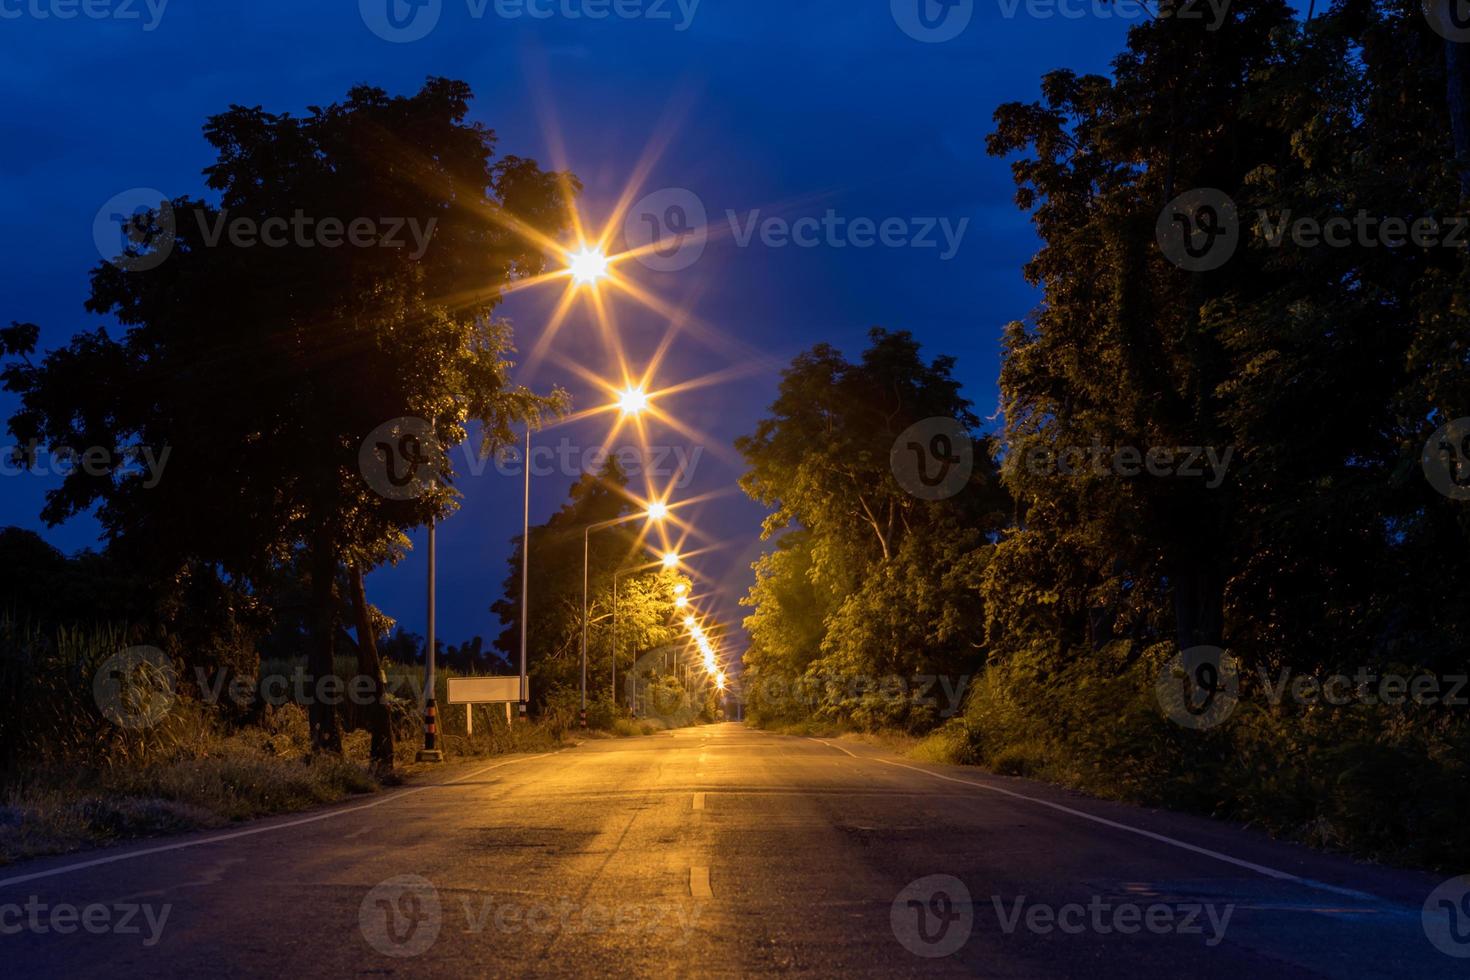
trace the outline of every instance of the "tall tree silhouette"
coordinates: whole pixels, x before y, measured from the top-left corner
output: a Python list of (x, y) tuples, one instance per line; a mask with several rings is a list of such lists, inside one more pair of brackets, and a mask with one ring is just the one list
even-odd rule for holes
[[(54, 523), (95, 506), (108, 538), (166, 570), (192, 558), (216, 564), (232, 579), (249, 582), (300, 549), (314, 593), (310, 673), (331, 673), (338, 568), (348, 564), (356, 594), (364, 569), (401, 551), (406, 529), (449, 514), (455, 505), (454, 473), (444, 448), (465, 440), (469, 421), (479, 422), (487, 451), (512, 439), (512, 428), (562, 404), (509, 383), (509, 328), (491, 318), (506, 282), (542, 271), (547, 257), (517, 227), (554, 235), (563, 230), (576, 181), (513, 156), (494, 161), (495, 134), (467, 117), (472, 91), (462, 82), (431, 78), (416, 95), (396, 98), (369, 86), (351, 89), (345, 101), (298, 116), (238, 106), (209, 120), (204, 131), (218, 158), (205, 172), (219, 204), (184, 198), (134, 221), (129, 260), (95, 269), (88, 311), (115, 315), (125, 332), (118, 340), (103, 329), (81, 335), (37, 364), (11, 363), (3, 380), (23, 401), (10, 426), (19, 439), (57, 445), (170, 447), (166, 478), (150, 489), (136, 475), (72, 473), (48, 498), (44, 517)], [(405, 417), (425, 420), (441, 447), (425, 462), (442, 476), (413, 500), (385, 500), (365, 481), (358, 454), (366, 436), (388, 421)], [(261, 229), (301, 215), (312, 221), (368, 222), (388, 236), (364, 247), (287, 235), (280, 248), (218, 231), (244, 219)], [(319, 748), (338, 748), (337, 721), (329, 706), (312, 706), (313, 741)], [(20, 355), (35, 345), (13, 327), (7, 345)], [(421, 249), (404, 229), (433, 230)]]

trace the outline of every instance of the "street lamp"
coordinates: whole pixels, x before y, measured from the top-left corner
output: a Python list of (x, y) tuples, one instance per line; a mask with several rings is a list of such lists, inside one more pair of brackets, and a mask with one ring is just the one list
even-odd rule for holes
[(619, 393), (619, 406), (623, 414), (633, 416), (639, 415), (648, 408), (649, 396), (644, 389), (631, 387)]
[[(619, 603), (618, 598), (619, 593), (618, 584), (620, 579), (630, 574), (646, 572), (659, 567), (669, 569), (678, 566), (678, 554), (671, 553), (664, 556), (662, 561), (633, 566), (615, 571), (613, 577), (611, 667), (611, 685), (613, 704), (616, 705), (616, 674)], [(685, 588), (681, 582), (675, 590)], [(668, 561), (672, 556), (673, 564)], [(654, 511), (650, 506), (649, 513)]]
[(573, 281), (576, 285), (593, 285), (608, 275), (610, 260), (600, 248), (585, 246), (578, 251), (568, 255), (568, 265)]
[[(529, 566), (532, 436), (532, 427), (528, 422), (525, 437), (525, 451), (523, 459), (524, 483), (520, 621), (520, 714), (523, 720), (527, 717), (529, 696), (528, 680)], [(593, 285), (608, 274), (609, 259), (602, 250), (587, 245), (577, 252), (568, 254), (568, 268), (575, 285)]]
[[(592, 524), (584, 527), (584, 567), (582, 600), (581, 675), (581, 727), (585, 730), (587, 726), (587, 692), (588, 636), (589, 621), (588, 606), (590, 559), (590, 537), (593, 532), (606, 529), (642, 519), (657, 521), (667, 515), (667, 506), (655, 505), (650, 507), (644, 513), (629, 515)], [(654, 506), (663, 507), (656, 517)]]

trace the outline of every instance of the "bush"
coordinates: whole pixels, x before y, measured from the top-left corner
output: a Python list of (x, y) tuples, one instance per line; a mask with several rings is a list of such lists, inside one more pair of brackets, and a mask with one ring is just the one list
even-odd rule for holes
[(1348, 850), (1372, 859), (1450, 869), (1470, 865), (1470, 841), (1463, 832), (1463, 815), (1470, 807), (1470, 724), (1462, 717), (1419, 706), (1270, 706), (1245, 676), (1241, 703), (1227, 723), (1207, 732), (1188, 731), (1165, 719), (1157, 704), (1153, 684), (1173, 648), (1160, 645), (1130, 660), (1126, 648), (1064, 659), (1062, 667), (1049, 671), (1024, 661), (992, 666), (973, 688), (964, 717), (926, 742), (932, 754), (971, 760), (1005, 775), (1037, 776), (1100, 796), (1190, 810), (1249, 823), (1320, 846)]

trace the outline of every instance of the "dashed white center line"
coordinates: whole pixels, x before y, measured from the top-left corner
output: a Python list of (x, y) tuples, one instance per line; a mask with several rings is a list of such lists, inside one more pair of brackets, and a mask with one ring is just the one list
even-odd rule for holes
[(690, 867), (690, 889), (692, 897), (708, 899), (713, 897), (710, 882), (710, 875), (708, 867)]

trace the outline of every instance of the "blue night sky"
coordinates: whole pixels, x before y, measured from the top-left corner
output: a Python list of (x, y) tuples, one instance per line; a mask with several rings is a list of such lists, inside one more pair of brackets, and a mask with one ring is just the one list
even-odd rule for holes
[[(673, 273), (629, 267), (630, 278), (691, 313), (712, 332), (680, 331), (653, 382), (657, 389), (742, 364), (745, 375), (661, 403), (707, 437), (687, 495), (726, 493), (687, 512), (711, 548), (694, 562), (711, 612), (733, 626), (756, 553), (761, 510), (734, 490), (741, 469), (729, 444), (750, 430), (773, 398), (779, 367), (802, 349), (826, 340), (856, 357), (871, 325), (914, 331), (929, 355), (951, 354), (979, 415), (994, 416), (1000, 330), (1036, 303), (1019, 270), (1037, 245), (1027, 217), (1015, 209), (1008, 165), (983, 153), (992, 111), (1003, 101), (1036, 98), (1040, 75), (1056, 67), (1102, 72), (1122, 45), (1127, 24), (1117, 19), (1004, 17), (1010, 0), (976, 0), (973, 22), (953, 41), (923, 44), (901, 30), (888, 0), (701, 0), (686, 30), (676, 0), (664, 2), (673, 19), (537, 19), (471, 15), (480, 0), (445, 0), (436, 29), (416, 43), (389, 43), (365, 23), (389, 1), (171, 0), (154, 26), (143, 0), (126, 3), (141, 20), (38, 17), (54, 0), (0, 0), (0, 74), (11, 97), (0, 104), (0, 207), (5, 284), (0, 319), (38, 322), (46, 350), (101, 322), (81, 308), (98, 255), (92, 235), (96, 213), (112, 196), (136, 186), (207, 197), (200, 171), (213, 160), (200, 131), (205, 118), (235, 103), (294, 112), (340, 99), (358, 82), (408, 95), (430, 74), (466, 80), (477, 93), (472, 115), (499, 133), (501, 151), (557, 164), (557, 133), (568, 165), (587, 185), (580, 207), (590, 225), (601, 227), (651, 144), (667, 143), (635, 196), (673, 187), (694, 191), (707, 207), (713, 238), (697, 264)], [(500, 632), (489, 605), (499, 594), (521, 509), (520, 482), (490, 471), (461, 483), (465, 506), (440, 533), (440, 638), (450, 642)], [(927, 218), (968, 223), (957, 255), (945, 262), (941, 248), (767, 247), (758, 236), (743, 248), (728, 231), (727, 210), (744, 222), (758, 208), (762, 217)], [(602, 375), (613, 365), (584, 306), (559, 333), (551, 356), (523, 383), (569, 387), (582, 409), (603, 399), (562, 365), (575, 360)], [(84, 518), (47, 531), (37, 517), (51, 478), (9, 475), (0, 480), (0, 521), (37, 530), (66, 551), (97, 545), (97, 524)], [(370, 598), (416, 632), (425, 625), (423, 550), (369, 580)], [(627, 301), (615, 307), (628, 360), (641, 369), (670, 328), (668, 320)], [(531, 349), (558, 293), (519, 293), (503, 306), (523, 350)], [(562, 503), (573, 475), (557, 473), (536, 481), (532, 517), (539, 522)], [(599, 444), (607, 429), (606, 417), (541, 435), (543, 443)], [(690, 438), (655, 426), (650, 441), (694, 451)], [(15, 401), (0, 395), (7, 418)]]

